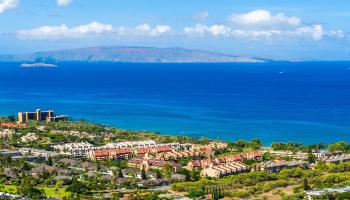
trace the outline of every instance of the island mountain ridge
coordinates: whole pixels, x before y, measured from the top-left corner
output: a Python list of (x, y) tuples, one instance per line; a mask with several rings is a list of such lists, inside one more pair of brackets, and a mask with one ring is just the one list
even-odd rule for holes
[(121, 46), (101, 46), (97, 47), (93, 47), (70, 49), (63, 50), (45, 51), (28, 54), (8, 55), (0, 55), (0, 61), (11, 62), (43, 62), (47, 63), (54, 62), (121, 62), (144, 63), (197, 63), (204, 62), (202, 63), (231, 62), (265, 62), (268, 60), (266, 59), (252, 57), (238, 56), (227, 54), (208, 51), (179, 48), (167, 48), (145, 47)]

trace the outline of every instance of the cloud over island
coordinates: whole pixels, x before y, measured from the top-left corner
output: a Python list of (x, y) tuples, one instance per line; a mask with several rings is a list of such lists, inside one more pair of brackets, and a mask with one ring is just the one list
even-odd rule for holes
[[(326, 30), (321, 24), (317, 24), (304, 23), (303, 20), (295, 16), (288, 16), (283, 13), (278, 13), (274, 14), (267, 10), (254, 10), (246, 13), (234, 13), (227, 17), (224, 23), (209, 24), (200, 23), (175, 30), (169, 25), (156, 25), (152, 26), (146, 23), (135, 27), (121, 26), (116, 27), (110, 24), (101, 23), (96, 21), (86, 24), (70, 27), (66, 24), (62, 24), (57, 26), (43, 26), (31, 29), (23, 30), (19, 30), (15, 33), (19, 39), (32, 40), (58, 39), (73, 38), (78, 38), (90, 36), (96, 36), (109, 34), (113, 36), (124, 37), (157, 37), (161, 36), (190, 37), (207, 37), (244, 38), (257, 40), (258, 39), (283, 39), (291, 37), (309, 39), (316, 41), (321, 40), (325, 37), (336, 38), (342, 38), (346, 34), (341, 30)], [(208, 16), (207, 11), (204, 15)]]
[(33, 39), (31, 40), (40, 39), (61, 39), (78, 38), (90, 36), (97, 36), (103, 34), (112, 34), (120, 36), (145, 36), (154, 37), (162, 35), (171, 32), (171, 27), (167, 25), (157, 25), (153, 27), (147, 24), (142, 24), (135, 27), (134, 28), (122, 26), (118, 27), (114, 27), (109, 24), (105, 24), (95, 21), (88, 24), (81, 25), (73, 27), (69, 27), (64, 24), (57, 26), (44, 26), (32, 29), (26, 30), (20, 30), (16, 33), (18, 38), (23, 39)]
[(227, 23), (207, 25), (203, 24), (197, 24), (193, 26), (188, 26), (183, 29), (184, 33), (189, 36), (198, 36), (202, 37), (206, 36), (225, 37), (241, 37), (253, 39), (266, 38), (278, 38), (295, 37), (310, 38), (314, 40), (320, 40), (325, 36), (340, 38), (344, 36), (343, 30), (333, 30), (329, 31), (325, 30), (321, 24), (311, 24), (303, 23), (299, 17), (291, 16), (287, 16), (283, 13), (272, 14), (270, 11), (264, 10), (254, 10), (250, 12), (235, 14), (235, 13), (228, 17)]

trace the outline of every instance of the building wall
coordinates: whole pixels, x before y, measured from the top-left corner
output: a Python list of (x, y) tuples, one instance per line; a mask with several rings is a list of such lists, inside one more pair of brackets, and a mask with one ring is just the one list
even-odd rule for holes
[[(54, 113), (55, 112), (51, 110), (45, 111), (41, 111), (40, 109), (36, 109), (36, 111), (34, 112), (18, 112), (18, 122), (21, 123), (26, 123), (30, 120), (43, 121), (48, 119), (46, 118), (50, 118), (50, 119), (55, 117)], [(55, 120), (55, 121), (60, 120), (60, 118), (56, 119)]]

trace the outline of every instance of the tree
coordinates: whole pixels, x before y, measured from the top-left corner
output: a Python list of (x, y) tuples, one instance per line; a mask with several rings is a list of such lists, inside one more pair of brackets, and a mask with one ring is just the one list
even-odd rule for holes
[(249, 143), (247, 141), (243, 140), (237, 140), (236, 143), (236, 147), (238, 151), (241, 151), (249, 146)]
[(112, 195), (111, 199), (114, 200), (119, 200), (122, 196), (123, 198), (123, 194), (121, 193), (117, 193), (113, 192)]
[(147, 179), (147, 177), (144, 167), (141, 172), (141, 177), (143, 180)]
[(308, 158), (307, 159), (309, 163), (314, 163), (316, 160), (316, 156), (314, 154), (310, 152), (309, 154), (308, 152)]
[(185, 175), (185, 180), (186, 182), (191, 180), (191, 175), (189, 170), (183, 168), (181, 169), (180, 169), (179, 173)]
[(47, 161), (47, 163), (50, 167), (51, 166), (53, 165), (53, 161), (51, 156), (50, 156)]
[(118, 172), (118, 178), (120, 178), (124, 177), (124, 176), (121, 169), (119, 169)]
[(262, 154), (262, 159), (265, 161), (269, 161), (272, 157), (271, 153), (267, 152), (266, 152)]
[(253, 139), (252, 139), (250, 143), (250, 147), (254, 149), (258, 149), (262, 147), (263, 145), (261, 141), (259, 139), (255, 138)]
[(309, 185), (307, 178), (304, 178), (303, 182), (303, 186), (305, 191), (312, 189), (311, 188)]
[(44, 198), (44, 193), (40, 190), (39, 189), (34, 187), (34, 183), (35, 184), (29, 177), (21, 177), (20, 184), (17, 188), (17, 193), (22, 196), (28, 197), (32, 199), (41, 199), (43, 196)]
[(78, 181), (76, 177), (74, 177), (72, 182), (68, 187), (66, 190), (72, 193), (82, 194), (85, 190), (86, 188), (84, 184), (79, 181)]
[(191, 198), (195, 198), (200, 197), (204, 195), (205, 195), (205, 191), (198, 189), (192, 189), (188, 192), (188, 196)]
[(158, 169), (156, 172), (156, 179), (158, 179), (162, 178), (162, 175), (160, 171)]
[(340, 151), (345, 152), (350, 149), (350, 145), (347, 143), (343, 141), (337, 143), (331, 144), (328, 146), (328, 150), (331, 152)]
[(287, 145), (285, 143), (279, 142), (273, 142), (270, 146), (274, 151), (285, 150), (287, 150)]
[(174, 171), (173, 166), (169, 163), (165, 163), (162, 168), (162, 170), (166, 177), (170, 177), (173, 171)]

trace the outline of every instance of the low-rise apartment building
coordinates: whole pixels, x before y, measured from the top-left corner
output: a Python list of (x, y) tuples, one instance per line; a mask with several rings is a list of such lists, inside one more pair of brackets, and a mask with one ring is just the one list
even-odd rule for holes
[(267, 149), (259, 151), (263, 154), (263, 153), (267, 153), (267, 152), (276, 157), (287, 157), (295, 159), (306, 159), (308, 157), (308, 153), (303, 152), (299, 152), (287, 151), (288, 150), (284, 151), (275, 151)]
[(114, 143), (110, 143), (105, 145), (99, 148), (104, 149), (108, 149), (125, 148), (135, 149), (139, 148), (156, 147), (157, 143), (155, 141), (151, 140), (146, 140), (142, 141), (129, 141)]
[(114, 149), (94, 149), (90, 151), (90, 153), (89, 157), (94, 160), (111, 159), (125, 159), (130, 157), (132, 153), (132, 150), (129, 148), (118, 148)]
[(13, 122), (0, 122), (0, 127), (13, 128), (25, 128), (28, 126), (25, 124), (21, 124)]
[(187, 167), (185, 167), (189, 170), (200, 170), (208, 168), (214, 166), (218, 165), (222, 165), (234, 162), (237, 162), (245, 160), (249, 160), (260, 159), (261, 156), (259, 152), (255, 151), (253, 152), (247, 152), (239, 154), (229, 155), (218, 158), (210, 159), (194, 160), (188, 163)]
[(200, 156), (204, 156), (211, 155), (212, 151), (211, 153), (210, 149), (203, 149), (199, 150), (195, 150), (197, 151), (192, 150), (176, 151), (174, 150), (162, 153), (159, 153), (156, 157), (156, 159), (165, 160), (175, 160), (181, 158), (191, 157)]
[(25, 148), (19, 148), (18, 151), (22, 153), (24, 155), (30, 155), (39, 157), (43, 157), (43, 158), (47, 159), (51, 157), (55, 157), (61, 155), (57, 153), (52, 151), (47, 151), (42, 149), (38, 149), (23, 147)]
[(38, 140), (38, 138), (36, 134), (37, 133), (30, 133), (26, 134), (26, 135), (21, 137), (21, 141), (24, 142), (29, 142), (33, 141)]
[(156, 147), (152, 147), (140, 148), (135, 150), (135, 154), (138, 156), (144, 156), (148, 154), (158, 154), (160, 153), (173, 151), (173, 149), (169, 146), (158, 146)]
[(338, 164), (342, 162), (349, 162), (350, 160), (350, 155), (344, 154), (346, 155), (342, 154), (341, 155), (326, 157), (328, 158), (323, 158), (322, 161), (323, 161), (327, 164)]
[(140, 170), (145, 169), (143, 170), (147, 171), (150, 169), (155, 169), (162, 170), (165, 165), (170, 165), (173, 169), (175, 173), (181, 169), (181, 165), (174, 162), (167, 161), (155, 159), (147, 158), (133, 158), (128, 161), (128, 166), (133, 168), (142, 169)]
[(206, 177), (219, 178), (223, 176), (228, 175), (244, 172), (245, 172), (248, 170), (248, 166), (242, 163), (238, 162), (231, 162), (231, 163), (215, 165), (204, 169), (201, 171), (201, 175), (202, 177)]
[(17, 151), (15, 151), (8, 149), (0, 149), (0, 155), (12, 157), (16, 156), (20, 156), (22, 155), (21, 152)]
[(15, 133), (15, 131), (10, 129), (2, 129), (4, 130), (0, 130), (0, 138), (12, 138), (12, 137)]
[(267, 171), (271, 173), (275, 173), (280, 171), (283, 169), (288, 169), (300, 167), (300, 168), (304, 169), (308, 168), (308, 162), (304, 161), (292, 161), (288, 162), (286, 161), (282, 161), (280, 162), (269, 162), (260, 164), (256, 166), (256, 170), (263, 170)]
[(71, 156), (77, 158), (83, 158), (88, 157), (89, 154), (90, 156), (90, 152), (93, 147), (93, 145), (89, 143), (85, 142), (80, 142), (82, 143), (70, 143), (55, 145), (52, 146), (56, 152), (62, 154)]

